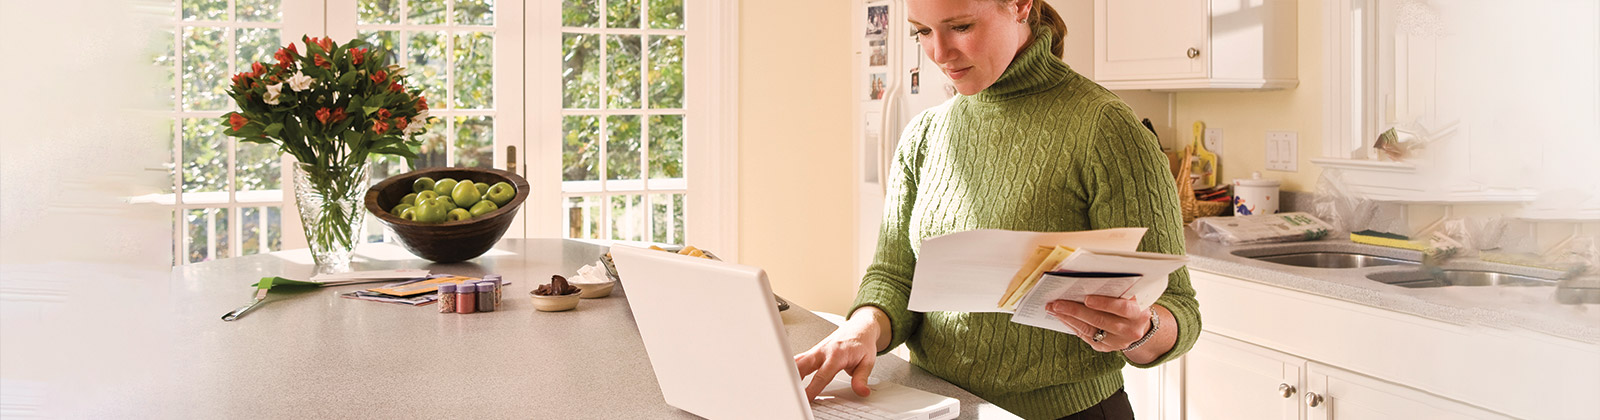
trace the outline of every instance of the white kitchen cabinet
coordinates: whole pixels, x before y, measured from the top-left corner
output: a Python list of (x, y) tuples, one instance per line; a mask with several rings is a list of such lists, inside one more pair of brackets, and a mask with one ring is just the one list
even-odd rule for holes
[(1192, 90), (1200, 89), (1277, 89), (1297, 86), (1297, 8), (1295, 0), (1095, 0), (1095, 81), (1110, 89)]
[(1351, 420), (1420, 419), (1504, 419), (1508, 417), (1408, 387), (1391, 383), (1205, 331), (1196, 345), (1185, 357), (1186, 419), (1198, 420), (1215, 419)]

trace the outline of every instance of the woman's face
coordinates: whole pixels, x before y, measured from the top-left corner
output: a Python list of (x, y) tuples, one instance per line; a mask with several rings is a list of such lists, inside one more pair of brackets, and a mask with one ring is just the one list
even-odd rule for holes
[(1028, 25), (1018, 21), (1026, 17), (1032, 5), (1030, 0), (1018, 0), (1008, 3), (991, 0), (908, 0), (908, 19), (917, 39), (927, 55), (954, 83), (957, 91), (964, 95), (973, 95), (992, 85), (1001, 75), (1032, 35)]

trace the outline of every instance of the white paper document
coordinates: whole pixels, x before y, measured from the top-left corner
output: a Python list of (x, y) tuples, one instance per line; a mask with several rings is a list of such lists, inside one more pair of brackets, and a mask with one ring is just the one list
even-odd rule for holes
[[(1007, 312), (997, 307), (996, 303), (1005, 293), (1009, 282), (1039, 246), (1063, 246), (1112, 251), (1135, 251), (1147, 228), (1118, 228), (1090, 231), (1068, 232), (1025, 232), (990, 229), (959, 232), (926, 239), (922, 242), (915, 271), (908, 307), (911, 311)], [(1133, 269), (1125, 267), (1115, 271), (1124, 272)]]
[(1141, 252), (1111, 251), (1086, 248), (1080, 248), (1044, 276), (1018, 303), (1012, 318), (1013, 322), (1072, 334), (1071, 330), (1045, 310), (1045, 305), (1054, 300), (1066, 300), (1082, 302), (1089, 294), (1133, 299), (1146, 309), (1159, 298), (1167, 287), (1169, 274), (1187, 263), (1186, 256)]
[(374, 282), (404, 279), (413, 279), (426, 277), (430, 276), (430, 271), (421, 269), (395, 269), (393, 270), (381, 270), (359, 271), (342, 273), (318, 274), (311, 277), (309, 281), (328, 286)]

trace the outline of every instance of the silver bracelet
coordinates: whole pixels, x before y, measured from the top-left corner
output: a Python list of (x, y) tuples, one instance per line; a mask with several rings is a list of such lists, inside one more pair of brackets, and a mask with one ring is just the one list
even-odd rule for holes
[(1159, 319), (1159, 313), (1153, 309), (1151, 311), (1151, 324), (1149, 329), (1146, 334), (1123, 349), (1121, 351), (1125, 353), (1134, 350), (1145, 343), (1155, 335), (1160, 326)]

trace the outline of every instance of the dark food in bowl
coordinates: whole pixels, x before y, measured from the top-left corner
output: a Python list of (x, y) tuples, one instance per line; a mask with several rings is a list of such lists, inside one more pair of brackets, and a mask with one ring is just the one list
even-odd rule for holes
[(532, 294), (546, 296), (554, 296), (567, 295), (580, 292), (579, 288), (570, 285), (563, 276), (553, 274), (551, 283), (539, 286)]
[[(529, 184), (524, 178), (506, 171), (482, 168), (425, 168), (388, 178), (371, 188), (365, 199), (366, 208), (395, 233), (401, 246), (419, 257), (441, 263), (457, 262), (477, 257), (488, 251), (502, 236), (516, 216), (518, 209), (529, 194)], [(441, 223), (424, 223), (403, 219), (389, 211), (399, 204), (406, 195), (416, 193), (413, 188), (414, 181), (423, 177), (442, 179), (471, 180), (475, 183), (489, 183), (508, 182), (516, 191), (515, 197), (497, 209), (467, 220), (448, 221)]]

